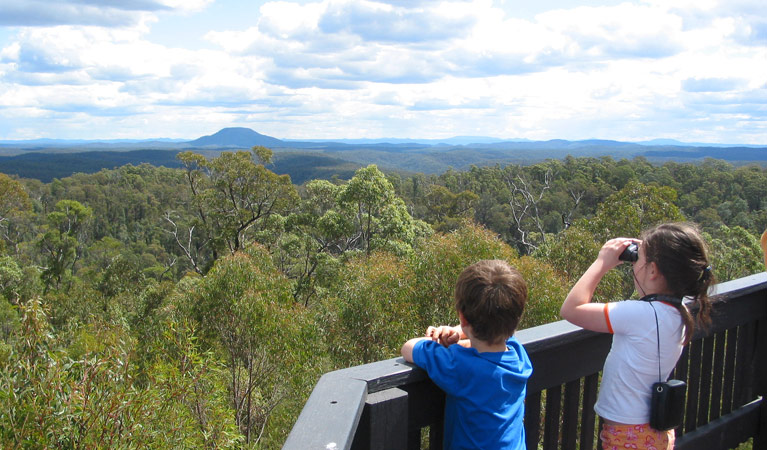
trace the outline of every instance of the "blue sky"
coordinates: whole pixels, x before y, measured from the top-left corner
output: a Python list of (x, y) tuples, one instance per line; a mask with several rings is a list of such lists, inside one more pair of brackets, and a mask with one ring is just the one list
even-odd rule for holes
[(632, 141), (665, 138), (691, 142), (767, 144), (767, 11), (760, 0), (531, 1), (527, 0), (315, 0), (253, 1), (237, 0), (0, 0), (0, 139), (66, 138), (95, 139), (195, 138), (231, 126), (244, 126), (274, 137), (291, 139), (396, 138), (445, 138), (462, 135), (536, 139), (612, 139)]

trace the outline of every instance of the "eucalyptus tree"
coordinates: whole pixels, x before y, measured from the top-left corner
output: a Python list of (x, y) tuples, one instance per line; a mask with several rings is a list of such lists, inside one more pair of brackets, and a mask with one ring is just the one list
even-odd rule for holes
[(409, 244), (416, 236), (416, 226), (402, 199), (395, 194), (393, 186), (382, 172), (374, 164), (357, 171), (352, 179), (342, 187), (338, 194), (337, 201), (338, 210), (343, 217), (344, 226), (351, 232), (349, 235), (351, 247), (361, 250), (368, 254), (377, 249), (389, 249), (399, 247), (400, 243)]
[(196, 212), (195, 218), (180, 218), (177, 212), (168, 211), (165, 218), (172, 226), (171, 232), (177, 244), (196, 272), (204, 274), (221, 253), (234, 254), (252, 242), (271, 243), (282, 225), (281, 218), (292, 210), (299, 201), (296, 189), (287, 175), (278, 175), (264, 167), (263, 163), (271, 160), (271, 151), (262, 147), (254, 147), (253, 151), (222, 152), (218, 157), (210, 159), (192, 152), (182, 152), (178, 156), (183, 165)]
[(480, 197), (476, 194), (468, 189), (456, 194), (453, 193), (445, 187), (440, 185), (433, 185), (426, 188), (427, 192), (425, 196), (426, 209), (425, 220), (431, 224), (435, 231), (444, 232), (448, 232), (457, 229), (465, 219), (474, 217), (474, 206), (479, 202)]
[(46, 266), (43, 270), (42, 275), (47, 291), (51, 287), (59, 288), (63, 280), (73, 274), (75, 265), (81, 254), (83, 242), (87, 231), (86, 226), (93, 213), (92, 209), (83, 205), (79, 202), (74, 200), (61, 200), (55, 205), (55, 210), (47, 215), (47, 223), (37, 241), (38, 246), (44, 255)]
[(721, 281), (727, 281), (760, 272), (764, 269), (763, 262), (763, 255), (758, 238), (742, 227), (721, 225), (723, 226), (703, 234), (711, 252), (712, 268), (717, 279)]
[(601, 243), (613, 237), (638, 237), (643, 230), (659, 223), (685, 220), (684, 216), (676, 204), (677, 198), (677, 191), (669, 187), (646, 185), (631, 180), (625, 187), (613, 194), (598, 206), (596, 213), (584, 224), (586, 229), (590, 230)]
[(267, 250), (258, 244), (253, 244), (242, 251), (219, 259), (210, 272), (180, 298), (178, 307), (187, 310), (199, 329), (203, 350), (215, 351), (225, 362), (227, 370), (229, 401), (234, 415), (233, 419), (249, 444), (259, 442), (275, 409), (299, 394), (308, 378), (312, 380), (316, 373), (312, 368), (320, 359), (314, 349), (317, 342), (313, 329), (304, 309), (293, 301), (290, 281), (275, 267)]
[(23, 235), (28, 229), (28, 225), (31, 220), (32, 213), (32, 203), (26, 190), (21, 183), (0, 172), (0, 252), (4, 246), (9, 247), (14, 253), (18, 253), (18, 247)]
[(430, 234), (432, 229), (425, 223), (412, 218), (403, 200), (396, 194), (392, 185), (383, 173), (373, 164), (357, 171), (348, 183), (337, 185), (325, 180), (315, 180), (307, 183), (303, 200), (297, 210), (285, 220), (286, 233), (281, 237), (279, 249), (275, 255), (281, 269), (296, 281), (295, 298), (306, 305), (316, 292), (317, 272), (324, 272), (324, 278), (332, 278), (331, 274), (349, 253), (362, 253), (367, 256), (380, 249), (400, 254), (409, 252), (417, 237)]

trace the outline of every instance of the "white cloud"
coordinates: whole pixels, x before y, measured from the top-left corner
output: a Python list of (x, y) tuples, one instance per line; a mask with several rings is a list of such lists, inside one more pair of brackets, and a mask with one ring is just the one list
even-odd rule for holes
[[(0, 26), (13, 26), (0, 43), (0, 122), (0, 138), (29, 135), (34, 120), (47, 119), (39, 134), (51, 137), (85, 137), (104, 125), (103, 137), (134, 132), (143, 137), (195, 137), (230, 125), (247, 126), (278, 137), (323, 138), (400, 136), (421, 137), (480, 134), (502, 137), (648, 139), (655, 137), (709, 136), (714, 141), (762, 142), (767, 115), (764, 92), (767, 85), (767, 23), (759, 1), (651, 0), (553, 10), (523, 18), (509, 15), (498, 0), (441, 1), (297, 0), (288, 1), (188, 0), (30, 0), (26, 2), (0, 0)], [(260, 7), (257, 21), (239, 29), (228, 29), (225, 22), (198, 31), (212, 47), (202, 49), (164, 46), (151, 41), (150, 31), (172, 13), (178, 17), (204, 17), (210, 8), (228, 5), (233, 10)]]
[(22, 1), (14, 0), (0, 0), (0, 26), (36, 26), (81, 25), (113, 27), (135, 26), (145, 19), (147, 14), (163, 11), (178, 11), (182, 12), (195, 11), (202, 9), (213, 0), (26, 0)]

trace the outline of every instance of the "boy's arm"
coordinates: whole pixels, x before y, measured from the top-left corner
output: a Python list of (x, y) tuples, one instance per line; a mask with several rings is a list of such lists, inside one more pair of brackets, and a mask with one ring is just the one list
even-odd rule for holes
[(424, 337), (419, 337), (417, 338), (413, 338), (404, 343), (401, 349), (401, 354), (404, 359), (409, 363), (413, 363), (413, 351), (415, 344), (419, 341), (428, 339)]

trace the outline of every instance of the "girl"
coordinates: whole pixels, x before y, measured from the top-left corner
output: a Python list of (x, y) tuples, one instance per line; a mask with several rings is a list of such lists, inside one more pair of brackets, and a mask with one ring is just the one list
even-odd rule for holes
[[(638, 449), (673, 449), (675, 436), (673, 430), (663, 432), (652, 429), (649, 424), (651, 385), (658, 380), (659, 361), (656, 327), (660, 336), (660, 365), (664, 382), (675, 366), (684, 346), (689, 342), (693, 334), (695, 322), (683, 302), (663, 301), (688, 297), (699, 304), (697, 319), (702, 326), (709, 323), (710, 302), (707, 293), (713, 281), (706, 246), (697, 229), (688, 224), (671, 223), (657, 226), (644, 232), (641, 241), (624, 238), (613, 239), (604, 244), (597, 258), (574, 286), (563, 303), (560, 313), (563, 318), (574, 324), (590, 330), (614, 334), (612, 346), (605, 362), (598, 399), (594, 408), (604, 422), (600, 435), (604, 449), (623, 448), (625, 444)], [(629, 300), (604, 304), (590, 303), (596, 288), (606, 272), (622, 263), (619, 257), (632, 242), (638, 245), (638, 258), (633, 264), (632, 271), (636, 291), (643, 300), (658, 299), (654, 301)]]

